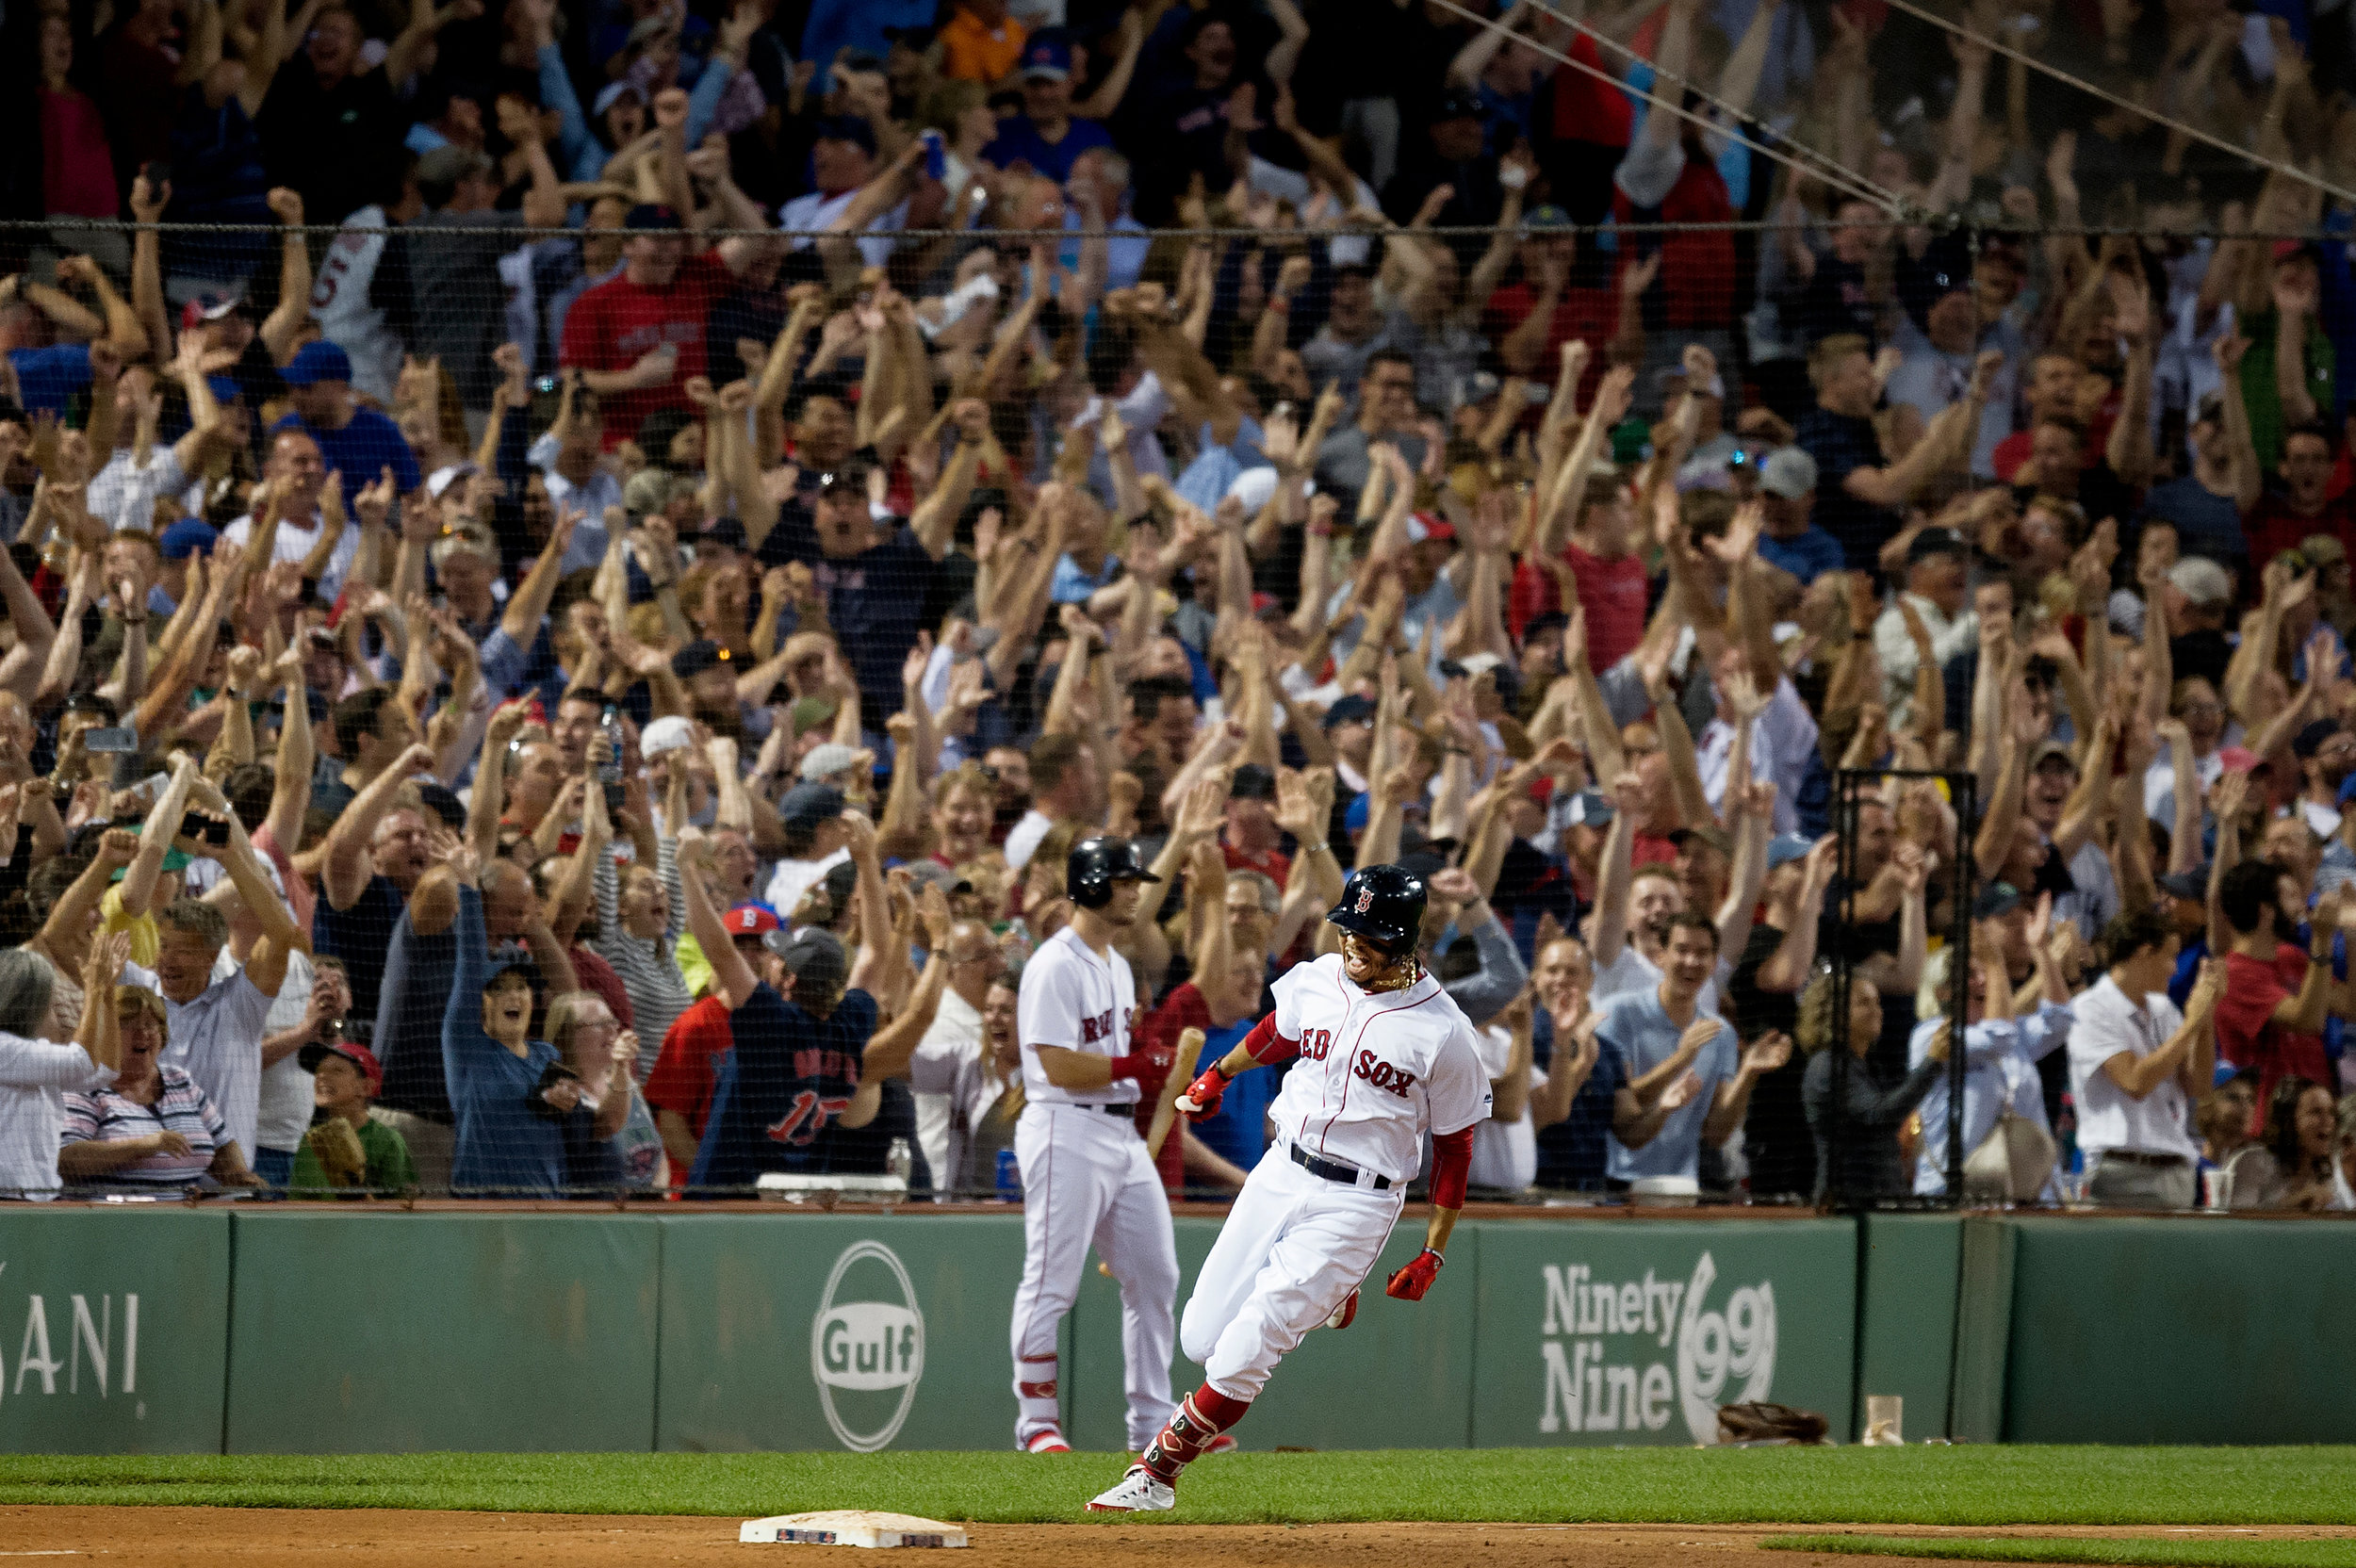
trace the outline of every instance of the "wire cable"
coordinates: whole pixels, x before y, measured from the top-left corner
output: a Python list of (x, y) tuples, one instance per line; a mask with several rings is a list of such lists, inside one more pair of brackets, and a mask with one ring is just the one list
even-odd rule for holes
[(1895, 220), (1910, 217), (1907, 203), (1834, 163), (1820, 169), (1788, 153), (1752, 139), (1648, 90), (1635, 90), (1608, 71), (1578, 59), (1525, 35), (1512, 32), (1500, 19), (1483, 16), (1452, 0), (1433, 0), (1440, 7), (1491, 30), (1500, 32), (1545, 57), (1594, 77), (1649, 105), (1726, 139), (1760, 155), (1837, 187), (1844, 194), (1874, 205)]
[[(1841, 164), (1829, 155), (1779, 132), (1775, 139), (1812, 160), (1813, 168), (1785, 159), (1794, 169), (1819, 178), (1846, 180), (1851, 193), (1880, 206), (1890, 215), (1922, 215), (1920, 208), (1903, 194), (1884, 188), (1863, 173)], [(1567, 14), (1540, 0), (1523, 0), (1532, 9), (1568, 26), (1633, 63), (1644, 63), (1659, 81), (1664, 81), (1701, 99), (1741, 122), (1757, 119), (1685, 76), (1662, 71), (1657, 63), (1647, 59), (1634, 47), (1596, 30), (1580, 19)], [(1629, 91), (1625, 83), (1606, 74), (1606, 79)], [(1522, 41), (1542, 49), (1534, 40)]]
[(2356, 194), (2286, 162), (2268, 158), (2168, 115), (2135, 104), (1998, 40), (1984, 38), (1959, 24), (1935, 14), (1909, 0), (1887, 0), (1894, 8), (1949, 31), (1957, 37), (2021, 63), (2058, 81), (2215, 149), (2238, 156), (2260, 168), (2287, 176), (2348, 204), (2356, 204)]

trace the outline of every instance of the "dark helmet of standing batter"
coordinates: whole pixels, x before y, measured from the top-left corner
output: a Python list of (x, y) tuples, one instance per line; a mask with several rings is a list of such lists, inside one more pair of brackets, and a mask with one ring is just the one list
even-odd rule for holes
[(1379, 864), (1355, 868), (1347, 878), (1340, 901), (1326, 916), (1331, 924), (1358, 935), (1395, 955), (1412, 952), (1418, 939), (1428, 894), (1423, 878), (1399, 864)]
[(1114, 884), (1120, 881), (1158, 882), (1162, 879), (1149, 873), (1131, 841), (1117, 836), (1095, 836), (1077, 841), (1070, 851), (1067, 862), (1067, 890), (1073, 903), (1082, 908), (1098, 909), (1106, 906), (1112, 899)]

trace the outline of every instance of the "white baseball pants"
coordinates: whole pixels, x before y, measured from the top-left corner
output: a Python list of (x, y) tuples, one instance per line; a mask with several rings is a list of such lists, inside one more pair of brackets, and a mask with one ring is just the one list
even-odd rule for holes
[(1293, 1164), (1289, 1143), (1273, 1143), (1252, 1172), (1205, 1263), (1183, 1315), (1180, 1345), (1188, 1358), (1204, 1364), (1208, 1385), (1222, 1395), (1248, 1401), (1256, 1397), (1278, 1362), (1334, 1312), (1373, 1268), (1403, 1208), (1403, 1190), (1381, 1192), (1333, 1183)]
[(1128, 1447), (1139, 1451), (1155, 1437), (1175, 1408), (1170, 1380), (1179, 1274), (1168, 1198), (1132, 1121), (1096, 1109), (1032, 1102), (1023, 1108), (1014, 1140), (1024, 1188), (1025, 1262), (1010, 1321), (1018, 1408), (1017, 1445), (1057, 1424), (1057, 1330), (1075, 1299), (1091, 1243), (1120, 1285), (1122, 1298)]

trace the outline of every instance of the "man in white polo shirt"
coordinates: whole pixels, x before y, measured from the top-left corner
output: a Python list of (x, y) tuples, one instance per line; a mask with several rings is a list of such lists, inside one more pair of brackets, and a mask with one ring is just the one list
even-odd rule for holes
[[(219, 909), (200, 900), (182, 898), (155, 911), (160, 952), (154, 972), (126, 965), (124, 982), (160, 992), (166, 1003), (168, 1036), (162, 1059), (185, 1070), (212, 1097), (240, 1150), (255, 1149), (267, 1018), (285, 979), (290, 955), (310, 945), (271, 887), (243, 828), (216, 787), (198, 776), (191, 779), (191, 798), (201, 802), (213, 837), (203, 840), (178, 836), (173, 846), (192, 856), (219, 858), (263, 932), (241, 968), (216, 981), (213, 969), (230, 937), (228, 922)], [(214, 841), (225, 829), (226, 845)]]
[(2182, 1015), (2165, 994), (2182, 942), (2159, 910), (2145, 907), (2120, 914), (2103, 928), (2101, 946), (2110, 967), (2102, 980), (2074, 999), (2068, 1054), (2079, 1146), (2086, 1155), (2089, 1199), (2107, 1207), (2189, 1209), (2195, 1200), (2199, 1148), (2190, 1132), (2189, 1105), (2211, 1082), (2216, 1056), (2214, 1014), (2224, 987), (2222, 964), (2205, 960)]

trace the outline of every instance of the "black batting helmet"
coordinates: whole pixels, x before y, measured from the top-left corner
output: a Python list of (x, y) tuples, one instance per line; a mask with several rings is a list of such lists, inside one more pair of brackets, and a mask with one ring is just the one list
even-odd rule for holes
[(1410, 953), (1417, 943), (1428, 893), (1422, 877), (1396, 864), (1379, 864), (1354, 869), (1347, 878), (1340, 901), (1329, 913), (1326, 920), (1343, 930), (1351, 932), (1395, 954)]
[(1067, 890), (1073, 903), (1082, 908), (1100, 909), (1110, 904), (1116, 881), (1160, 882), (1146, 868), (1130, 840), (1112, 836), (1095, 836), (1075, 842), (1067, 859)]

